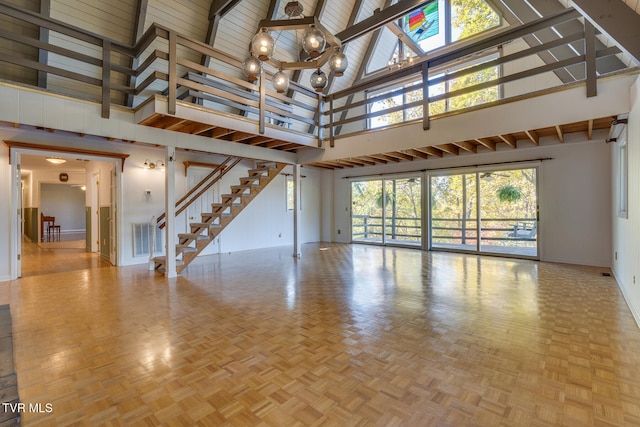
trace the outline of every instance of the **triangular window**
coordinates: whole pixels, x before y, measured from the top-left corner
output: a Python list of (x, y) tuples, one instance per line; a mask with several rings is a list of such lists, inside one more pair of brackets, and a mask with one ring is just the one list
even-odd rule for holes
[[(401, 21), (402, 30), (426, 52), (496, 27), (501, 24), (500, 17), (496, 11), (484, 0), (433, 0), (420, 8), (404, 16)], [(449, 16), (449, 21), (445, 18)]]

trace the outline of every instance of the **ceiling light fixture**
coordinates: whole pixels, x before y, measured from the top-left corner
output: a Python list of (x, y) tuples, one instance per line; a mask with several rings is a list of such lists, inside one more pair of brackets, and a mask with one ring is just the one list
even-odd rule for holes
[(66, 162), (66, 160), (58, 157), (47, 157), (46, 160), (47, 161), (53, 164), (60, 165), (58, 164), (62, 164)]
[[(250, 82), (256, 82), (263, 63), (268, 63), (278, 70), (273, 76), (272, 83), (275, 90), (279, 93), (285, 92), (289, 85), (289, 78), (284, 71), (291, 70), (316, 69), (311, 78), (311, 86), (318, 92), (322, 92), (326, 86), (328, 81), (326, 74), (319, 69), (328, 63), (330, 71), (336, 76), (342, 76), (349, 65), (346, 55), (341, 50), (342, 44), (340, 40), (323, 26), (316, 17), (306, 17), (302, 16), (303, 6), (297, 1), (290, 1), (285, 6), (285, 13), (289, 19), (279, 20), (262, 20), (259, 24), (259, 30), (252, 40), (249, 57), (244, 61), (242, 69)], [(276, 43), (270, 32), (295, 31), (304, 30), (301, 42), (301, 48), (306, 54), (306, 58), (301, 58), (295, 62), (279, 61), (273, 57)], [(295, 56), (298, 57), (299, 49)]]

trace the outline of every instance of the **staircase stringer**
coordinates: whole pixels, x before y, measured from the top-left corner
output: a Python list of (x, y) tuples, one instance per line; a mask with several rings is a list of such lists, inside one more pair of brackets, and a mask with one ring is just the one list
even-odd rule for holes
[[(250, 170), (248, 177), (240, 178), (240, 185), (232, 185), (230, 194), (221, 195), (221, 202), (212, 204), (215, 208), (213, 213), (203, 213), (203, 223), (190, 223), (191, 232), (178, 239), (179, 247), (183, 248), (195, 241), (195, 247), (191, 247), (189, 252), (182, 251), (182, 263), (175, 268), (180, 273), (240, 214), (261, 191), (279, 175), (286, 165), (285, 163), (275, 163), (275, 167), (262, 167)], [(166, 260), (156, 260), (156, 266), (165, 264)], [(275, 162), (266, 162), (272, 166)], [(202, 234), (207, 229), (207, 235)], [(236, 203), (237, 198), (240, 202)], [(204, 220), (205, 215), (208, 219)]]

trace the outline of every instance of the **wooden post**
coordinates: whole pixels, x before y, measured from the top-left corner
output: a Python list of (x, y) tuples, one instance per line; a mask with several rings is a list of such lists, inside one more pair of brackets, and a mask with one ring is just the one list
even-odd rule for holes
[(585, 46), (586, 80), (587, 97), (592, 97), (597, 96), (597, 80), (596, 57), (596, 37), (594, 25), (586, 19), (584, 20), (585, 32), (585, 36), (584, 40)]
[(428, 73), (428, 61), (424, 61), (422, 65), (422, 78), (423, 100), (423, 130), (429, 130), (430, 126), (429, 111), (429, 96)]
[(333, 110), (334, 104), (334, 97), (332, 93), (329, 98), (329, 131), (330, 147), (334, 148), (335, 144), (334, 131), (334, 119), (333, 114), (334, 114)]
[(111, 72), (111, 43), (108, 39), (103, 41), (102, 64), (102, 118), (108, 119), (110, 116), (110, 96), (111, 84), (110, 80)]
[(172, 115), (176, 115), (177, 105), (177, 35), (175, 31), (169, 31), (169, 64), (168, 101), (168, 113)]
[(265, 115), (266, 95), (266, 91), (265, 72), (261, 69), (260, 77), (259, 96), (260, 94), (259, 107), (259, 133), (264, 135), (265, 131)]
[(176, 247), (177, 239), (175, 224), (175, 159), (175, 147), (166, 146), (165, 171), (165, 206), (166, 218), (165, 216), (166, 250), (165, 277), (170, 278), (177, 276), (176, 265)]
[(302, 242), (301, 235), (301, 195), (301, 165), (297, 164), (293, 166), (294, 192), (294, 251), (293, 256), (299, 259), (301, 258), (301, 246)]

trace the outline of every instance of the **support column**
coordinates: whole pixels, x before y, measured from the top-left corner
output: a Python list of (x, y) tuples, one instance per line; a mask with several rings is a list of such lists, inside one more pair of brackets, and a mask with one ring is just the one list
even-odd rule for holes
[(166, 264), (165, 277), (172, 278), (177, 276), (176, 265), (176, 240), (175, 215), (175, 148), (166, 146), (165, 171), (165, 208), (166, 216), (165, 220), (166, 244)]
[(294, 249), (293, 256), (297, 258), (301, 258), (301, 233), (302, 229), (301, 224), (301, 173), (301, 165), (297, 164), (293, 166), (294, 194)]

